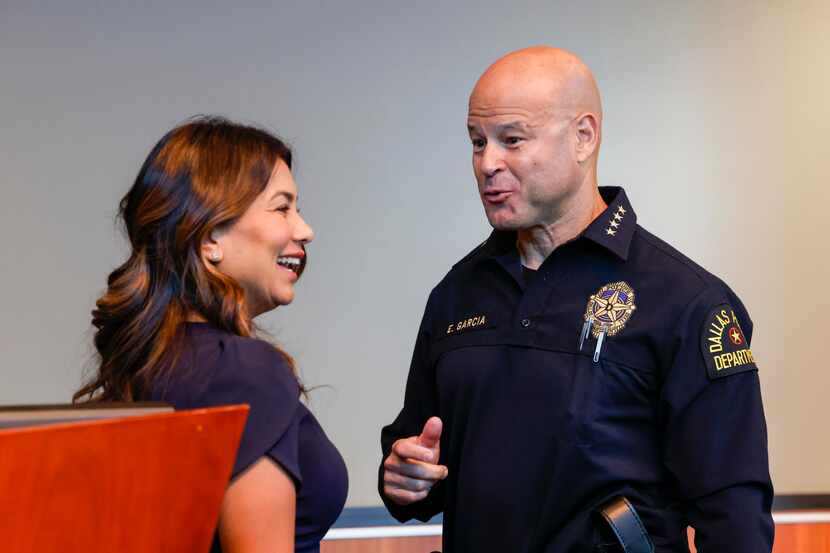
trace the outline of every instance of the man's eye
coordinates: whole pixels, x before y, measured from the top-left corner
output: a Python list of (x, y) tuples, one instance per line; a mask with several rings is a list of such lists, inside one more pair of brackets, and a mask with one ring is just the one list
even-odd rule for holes
[(512, 137), (508, 137), (503, 141), (508, 145), (509, 145), (513, 146), (518, 144), (522, 141), (522, 137), (510, 136)]
[(487, 142), (483, 139), (471, 139), (472, 144), (474, 151), (478, 151), (484, 148)]

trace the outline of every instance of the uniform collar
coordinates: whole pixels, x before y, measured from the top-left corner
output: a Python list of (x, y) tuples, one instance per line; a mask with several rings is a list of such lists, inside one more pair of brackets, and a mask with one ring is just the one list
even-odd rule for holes
[[(629, 249), (636, 227), (636, 215), (622, 187), (599, 187), (600, 194), (607, 205), (606, 209), (597, 217), (588, 226), (574, 241), (584, 238), (597, 244), (610, 251), (622, 260), (627, 260)], [(484, 244), (473, 254), (480, 259), (489, 258), (500, 258), (503, 264), (510, 264), (518, 254), (516, 247), (516, 232), (494, 230)]]
[(636, 228), (636, 215), (622, 187), (600, 187), (599, 191), (607, 207), (585, 230), (581, 236), (590, 240), (611, 251), (623, 260), (627, 260), (630, 244)]

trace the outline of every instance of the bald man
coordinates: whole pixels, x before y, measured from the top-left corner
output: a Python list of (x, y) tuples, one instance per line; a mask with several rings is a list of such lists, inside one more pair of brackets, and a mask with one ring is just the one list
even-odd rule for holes
[(575, 55), (551, 47), (535, 47), (508, 54), (486, 70), (471, 93), (467, 120), (479, 193), (493, 232), (487, 240), (455, 265), (431, 293), (417, 337), (402, 410), (393, 423), (383, 429), (379, 490), (390, 512), (401, 521), (444, 513), (443, 553), (624, 551), (618, 533), (629, 551), (688, 552), (686, 526), (695, 527), (698, 552), (770, 552), (773, 533), (766, 433), (757, 369), (749, 345), (753, 325), (742, 303), (727, 285), (639, 226), (623, 189), (597, 186), (597, 161), (601, 138), (602, 108), (596, 82), (588, 68)]

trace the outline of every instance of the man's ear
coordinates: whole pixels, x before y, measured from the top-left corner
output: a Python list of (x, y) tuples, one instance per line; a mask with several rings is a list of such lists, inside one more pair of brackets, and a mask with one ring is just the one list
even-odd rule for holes
[(575, 120), (576, 136), (576, 158), (579, 163), (583, 163), (593, 156), (597, 150), (600, 138), (599, 123), (597, 117), (593, 114), (589, 112), (581, 115)]

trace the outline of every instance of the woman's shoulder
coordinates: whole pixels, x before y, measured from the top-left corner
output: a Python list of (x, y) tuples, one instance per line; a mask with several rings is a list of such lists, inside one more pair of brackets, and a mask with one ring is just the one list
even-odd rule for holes
[(237, 404), (247, 404), (249, 408), (245, 429), (238, 450), (233, 475), (236, 476), (278, 444), (284, 442), (290, 453), (280, 459), (297, 481), (301, 481), (298, 461), (294, 459), (295, 445), (300, 421), (306, 416), (300, 401), (300, 387), (287, 358), (273, 345), (263, 340), (239, 336), (208, 325), (188, 325), (185, 337), (186, 353), (190, 358), (184, 371), (176, 377), (178, 382), (176, 395), (163, 398), (173, 403), (177, 409)]
[(185, 387), (192, 402), (207, 405), (226, 403), (248, 403), (251, 407), (271, 405), (293, 406), (299, 402), (300, 387), (286, 356), (272, 344), (260, 339), (239, 336), (206, 324), (189, 324), (187, 326), (183, 357), (171, 376), (176, 388)]

